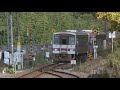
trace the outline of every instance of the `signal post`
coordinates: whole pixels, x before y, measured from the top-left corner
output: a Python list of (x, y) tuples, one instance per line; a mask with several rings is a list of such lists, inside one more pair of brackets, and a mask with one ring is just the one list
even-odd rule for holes
[(97, 59), (97, 51), (98, 45), (96, 45), (95, 41), (96, 43), (96, 35), (98, 35), (99, 34), (98, 29), (93, 29), (93, 31), (91, 35), (91, 39), (93, 48), (94, 59)]

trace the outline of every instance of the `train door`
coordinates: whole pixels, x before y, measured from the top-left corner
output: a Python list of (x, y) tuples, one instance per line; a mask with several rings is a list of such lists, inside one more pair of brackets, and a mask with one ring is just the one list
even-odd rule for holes
[(80, 35), (79, 38), (79, 51), (80, 49), (79, 53), (83, 54), (81, 53), (87, 53), (88, 49), (88, 35)]
[(78, 52), (78, 56), (76, 57), (78, 57), (78, 61), (85, 62), (87, 58), (88, 44), (88, 35), (79, 35), (78, 38), (78, 46), (77, 44), (78, 48), (77, 46), (78, 51), (76, 52)]
[(67, 53), (68, 45), (68, 35), (64, 34), (65, 35), (61, 35), (60, 40), (60, 48), (61, 54), (63, 52)]

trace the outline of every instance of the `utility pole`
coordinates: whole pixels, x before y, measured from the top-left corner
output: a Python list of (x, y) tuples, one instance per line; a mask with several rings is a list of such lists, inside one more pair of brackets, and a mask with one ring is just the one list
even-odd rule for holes
[[(105, 35), (107, 33), (106, 28), (106, 16), (104, 19), (104, 29)], [(107, 39), (103, 40), (103, 46), (105, 50), (106, 48), (106, 40)]]
[[(21, 46), (20, 37), (19, 24), (19, 14), (20, 13), (16, 12), (16, 28), (18, 35), (16, 36), (18, 36), (17, 40), (18, 38), (17, 43), (17, 52), (15, 52), (16, 56), (15, 59), (16, 57), (15, 70), (17, 65), (18, 65), (18, 69), (20, 69), (20, 68), (23, 69), (23, 53), (21, 51)], [(19, 66), (20, 66), (21, 67), (19, 67)]]
[(18, 33), (18, 40), (17, 45), (18, 43), (17, 47), (17, 51), (20, 51), (21, 53), (21, 48), (20, 37), (19, 24), (19, 20), (18, 16), (19, 18), (19, 14), (20, 13), (16, 12), (16, 21), (17, 25), (16, 23), (16, 29)]
[(113, 35), (111, 39), (112, 41), (112, 54), (113, 52)]
[(18, 16), (19, 18), (19, 14), (20, 13), (16, 12), (16, 17), (17, 27), (16, 27), (18, 34), (18, 42), (20, 42), (20, 37), (19, 24), (19, 20)]
[(9, 45), (10, 45), (9, 42), (10, 44), (9, 36), (10, 38), (9, 33), (9, 21), (8, 12), (5, 12), (6, 18), (6, 25), (7, 35), (7, 39), (8, 49), (7, 47), (8, 51), (10, 50)]
[(106, 34), (106, 18), (104, 18), (104, 31)]
[(13, 44), (13, 35), (12, 22), (12, 12), (10, 12), (10, 24), (11, 36), (11, 57), (13, 68), (15, 67), (14, 64), (14, 57)]

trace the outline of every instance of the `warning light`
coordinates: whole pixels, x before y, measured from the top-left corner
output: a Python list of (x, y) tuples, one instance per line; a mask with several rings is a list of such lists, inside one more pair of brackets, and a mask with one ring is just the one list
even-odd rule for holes
[(97, 29), (93, 28), (95, 29), (91, 29), (93, 30), (92, 33), (92, 34), (97, 35), (99, 34), (98, 27)]

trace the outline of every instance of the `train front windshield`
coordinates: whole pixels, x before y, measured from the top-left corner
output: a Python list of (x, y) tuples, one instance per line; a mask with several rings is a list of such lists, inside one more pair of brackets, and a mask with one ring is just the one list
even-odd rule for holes
[(65, 45), (75, 45), (75, 35), (67, 34), (55, 34), (54, 37), (54, 44)]

